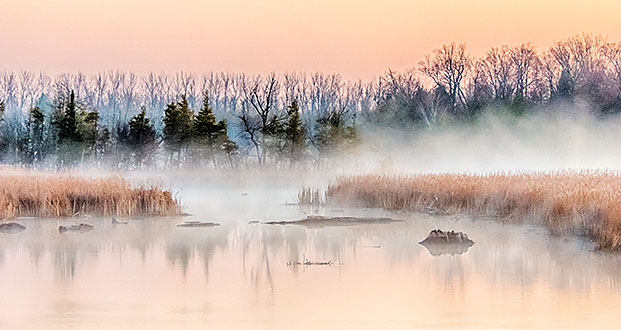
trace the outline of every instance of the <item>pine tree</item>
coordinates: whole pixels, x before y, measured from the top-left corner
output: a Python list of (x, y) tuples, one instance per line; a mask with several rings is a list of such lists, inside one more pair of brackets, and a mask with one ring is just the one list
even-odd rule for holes
[(61, 116), (58, 123), (58, 134), (59, 144), (64, 145), (73, 144), (83, 142), (78, 131), (77, 108), (74, 91), (70, 92), (69, 100), (66, 102), (62, 102), (58, 105), (61, 111)]
[(302, 160), (304, 157), (306, 149), (306, 129), (300, 118), (299, 106), (298, 105), (297, 100), (294, 100), (287, 110), (287, 121), (284, 128), (285, 148), (291, 165)]
[(54, 124), (55, 126), (57, 135), (58, 155), (60, 163), (70, 165), (75, 163), (81, 155), (80, 145), (82, 141), (81, 137), (78, 131), (77, 116), (77, 106), (74, 92), (71, 91), (68, 99), (64, 96), (59, 97), (56, 107)]
[(359, 142), (358, 133), (355, 120), (355, 113), (352, 117), (352, 124), (347, 126), (347, 111), (343, 109), (339, 111), (333, 111), (318, 119), (316, 123), (316, 130), (313, 137), (314, 143), (318, 150), (321, 158), (326, 156), (342, 154), (346, 150), (350, 149), (356, 146)]
[(171, 151), (171, 160), (172, 158), (172, 154), (176, 152), (178, 156), (177, 161), (179, 166), (182, 150), (187, 150), (187, 146), (192, 136), (193, 116), (194, 116), (193, 112), (189, 109), (189, 105), (185, 96), (183, 96), (180, 102), (174, 102), (169, 104), (165, 110), (163, 136), (166, 147)]
[(155, 150), (157, 146), (157, 135), (153, 127), (150, 122), (150, 119), (146, 117), (146, 109), (142, 106), (141, 112), (132, 118), (129, 123), (129, 130), (128, 134), (129, 140), (129, 145), (134, 155), (136, 163), (141, 167), (144, 165), (145, 161), (147, 161)]
[(43, 112), (37, 105), (31, 109), (29, 119), (29, 130), (30, 150), (29, 154), (32, 162), (36, 162), (42, 160), (44, 157), (44, 142), (45, 117)]
[(193, 130), (193, 136), (195, 144), (199, 152), (199, 157), (207, 156), (211, 158), (215, 167), (218, 154), (223, 152), (228, 155), (238, 149), (233, 142), (228, 139), (227, 130), (227, 124), (225, 120), (217, 121), (212, 109), (209, 104), (209, 100), (207, 94), (205, 94), (203, 106), (194, 119)]
[(4, 155), (8, 146), (7, 145), (5, 134), (4, 116), (5, 110), (5, 104), (3, 100), (0, 100), (0, 160), (4, 159)]
[(88, 112), (81, 109), (79, 103), (76, 99), (74, 91), (71, 90), (68, 98), (64, 95), (60, 95), (56, 105), (52, 125), (54, 126), (53, 135), (57, 136), (58, 153), (60, 164), (75, 165), (79, 161), (83, 161), (85, 157), (92, 153), (98, 136), (98, 126), (99, 116), (97, 111)]

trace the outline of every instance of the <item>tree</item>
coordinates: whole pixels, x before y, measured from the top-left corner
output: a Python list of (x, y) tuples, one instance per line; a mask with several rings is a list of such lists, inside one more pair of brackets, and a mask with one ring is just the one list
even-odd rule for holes
[(2, 100), (0, 100), (0, 160), (2, 160), (8, 146), (5, 135), (5, 123), (4, 116), (6, 108), (5, 106), (5, 102)]
[(141, 112), (130, 119), (127, 129), (123, 134), (127, 138), (124, 138), (124, 143), (132, 154), (134, 159), (134, 163), (141, 167), (151, 158), (157, 147), (157, 134), (150, 122), (150, 120), (146, 115), (146, 111), (145, 107), (141, 107)]
[(253, 82), (251, 86), (247, 86), (245, 82), (243, 87), (246, 100), (254, 111), (254, 115), (246, 111), (239, 116), (241, 129), (245, 138), (250, 140), (257, 154), (259, 164), (264, 165), (266, 161), (268, 138), (274, 135), (281, 123), (282, 118), (275, 113), (275, 106), (278, 87), (279, 86), (275, 74), (271, 74), (264, 82), (259, 75)]
[(350, 114), (344, 109), (330, 112), (318, 119), (316, 125), (316, 130), (313, 137), (313, 142), (319, 153), (319, 163), (328, 156), (343, 154), (344, 151), (349, 150), (356, 146), (359, 141), (357, 128), (355, 124), (355, 114), (351, 115), (352, 125), (346, 125)]
[(182, 151), (187, 151), (187, 147), (191, 139), (194, 113), (190, 109), (186, 98), (184, 95), (179, 102), (173, 102), (168, 105), (165, 111), (163, 122), (164, 122), (163, 136), (166, 147), (171, 153), (171, 160), (174, 153), (177, 152), (177, 167), (180, 164)]
[(494, 100), (498, 102), (510, 102), (516, 85), (515, 79), (515, 67), (510, 55), (510, 50), (508, 46), (503, 46), (501, 47), (495, 47), (486, 53), (485, 57), (477, 63), (493, 93)]
[(293, 102), (288, 106), (286, 123), (284, 127), (285, 148), (291, 166), (300, 161), (304, 158), (306, 150), (306, 129), (301, 120), (299, 108), (297, 100), (293, 100)]
[(29, 119), (29, 134), (30, 146), (29, 151), (31, 162), (37, 162), (43, 160), (45, 156), (44, 154), (45, 132), (45, 117), (43, 112), (37, 105), (31, 109)]
[(471, 58), (466, 52), (466, 45), (453, 42), (448, 45), (444, 45), (440, 48), (434, 50), (432, 55), (426, 55), (424, 60), (419, 63), (421, 73), (425, 74), (439, 87), (443, 88), (449, 96), (453, 104), (453, 108), (467, 105), (466, 99), (462, 87), (462, 81), (469, 72), (472, 66), (472, 62)]
[(227, 125), (225, 120), (217, 121), (212, 109), (209, 104), (209, 98), (207, 93), (205, 93), (202, 107), (194, 119), (193, 130), (193, 137), (196, 147), (198, 148), (199, 158), (206, 156), (211, 158), (215, 168), (218, 154), (222, 152), (224, 144), (229, 141), (227, 134)]
[(92, 153), (98, 136), (98, 126), (99, 116), (97, 111), (85, 111), (76, 99), (74, 91), (70, 90), (68, 98), (66, 94), (61, 93), (57, 99), (56, 104), (53, 122), (57, 139), (58, 151), (59, 160), (61, 164), (72, 165), (76, 165), (78, 161), (83, 162), (84, 158)]
[(534, 45), (527, 43), (516, 47), (511, 48), (510, 53), (511, 60), (515, 69), (516, 96), (522, 99), (530, 99), (531, 86), (536, 86), (539, 80), (539, 76), (538, 74), (541, 69), (541, 61), (537, 54)]

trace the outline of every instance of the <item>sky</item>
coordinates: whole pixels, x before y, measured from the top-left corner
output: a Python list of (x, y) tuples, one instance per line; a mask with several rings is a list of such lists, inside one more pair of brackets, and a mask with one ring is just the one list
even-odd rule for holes
[(223, 1), (197, 0), (0, 0), (0, 70), (21, 70), (42, 71), (52, 74), (60, 72), (78, 72), (92, 73), (108, 70), (132, 71), (137, 73), (182, 71), (200, 73), (213, 71), (257, 73), (282, 72), (321, 72), (339, 73), (346, 79), (371, 79), (382, 74), (388, 69), (402, 70), (413, 67), (428, 53), (445, 43), (453, 41), (466, 42), (472, 55), (480, 55), (493, 46), (518, 44), (529, 41), (543, 51), (555, 41), (583, 32), (602, 34), (614, 41), (621, 41), (621, 2), (613, 0), (522, 0), (518, 1), (500, 0), (376, 0), (227, 0)]

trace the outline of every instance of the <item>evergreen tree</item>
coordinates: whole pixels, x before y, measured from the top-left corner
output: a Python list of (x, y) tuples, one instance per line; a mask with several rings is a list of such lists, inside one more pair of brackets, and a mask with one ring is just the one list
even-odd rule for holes
[(141, 107), (141, 112), (132, 118), (129, 123), (129, 130), (128, 135), (129, 141), (129, 146), (135, 158), (135, 161), (141, 168), (144, 164), (150, 158), (157, 147), (157, 135), (147, 116), (146, 118), (146, 111), (145, 107)]
[(304, 157), (306, 149), (306, 129), (301, 120), (297, 100), (294, 100), (288, 108), (287, 111), (287, 121), (284, 128), (285, 148), (291, 165), (302, 160)]
[(171, 151), (171, 160), (173, 153), (177, 152), (177, 164), (179, 165), (181, 158), (181, 154), (183, 150), (187, 150), (187, 146), (192, 136), (193, 116), (194, 116), (193, 112), (189, 109), (189, 105), (185, 96), (183, 96), (180, 102), (174, 102), (169, 104), (165, 110), (163, 122), (164, 122), (163, 136), (166, 147)]
[(567, 101), (571, 101), (574, 91), (574, 84), (575, 84), (570, 72), (567, 70), (563, 70), (561, 74), (557, 84), (556, 95), (553, 95), (553, 98)]
[(333, 155), (343, 154), (343, 152), (356, 146), (359, 142), (358, 133), (355, 121), (355, 113), (352, 117), (352, 125), (347, 125), (348, 113), (344, 109), (340, 111), (332, 111), (316, 120), (316, 130), (313, 137), (314, 143), (319, 152), (320, 159)]
[(97, 111), (88, 112), (81, 109), (75, 97), (75, 92), (71, 90), (68, 98), (64, 95), (60, 95), (56, 105), (53, 122), (54, 129), (54, 133), (57, 138), (58, 152), (59, 160), (61, 164), (74, 165), (79, 161), (83, 161), (85, 157), (92, 153), (98, 136), (98, 124), (99, 116)]
[(29, 130), (30, 150), (29, 155), (30, 153), (31, 162), (38, 162), (44, 158), (44, 142), (45, 117), (43, 112), (37, 105), (31, 109), (29, 119)]
[(4, 120), (5, 108), (5, 104), (3, 100), (0, 100), (0, 160), (3, 160), (6, 152), (7, 147), (8, 147), (5, 135), (5, 127)]
[(74, 144), (82, 142), (82, 140), (78, 130), (77, 115), (77, 106), (73, 89), (70, 93), (69, 100), (66, 102), (61, 101), (58, 106), (60, 111), (60, 117), (58, 123), (58, 134), (59, 144)]
[(233, 142), (229, 140), (227, 133), (227, 124), (225, 120), (217, 121), (212, 109), (209, 104), (209, 100), (207, 94), (205, 94), (203, 106), (194, 119), (193, 128), (193, 136), (195, 144), (198, 149), (198, 153), (201, 158), (205, 156), (210, 157), (215, 167), (218, 154), (222, 153), (229, 154), (237, 149)]

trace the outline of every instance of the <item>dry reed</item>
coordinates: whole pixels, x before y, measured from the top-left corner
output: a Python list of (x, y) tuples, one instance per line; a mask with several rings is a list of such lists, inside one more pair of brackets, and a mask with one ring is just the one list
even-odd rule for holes
[(6, 219), (20, 216), (41, 217), (68, 217), (77, 215), (106, 216), (167, 215), (177, 215), (182, 214), (182, 208), (172, 194), (155, 186), (151, 187), (131, 187), (128, 182), (119, 177), (101, 178), (85, 178), (54, 174), (49, 174), (26, 171), (4, 171), (0, 176), (0, 219)]
[(464, 213), (478, 215), (494, 216), (500, 219), (519, 221), (528, 221), (545, 226), (555, 233), (585, 234), (592, 238), (600, 249), (618, 249), (621, 245), (621, 177), (618, 173), (597, 171), (585, 171), (581, 172), (556, 172), (552, 173), (473, 175), (455, 174), (427, 174), (400, 176), (366, 175), (341, 178), (327, 188), (326, 201), (332, 204), (345, 204), (354, 206), (383, 208), (391, 210), (436, 211), (440, 213)]
[(299, 191), (297, 197), (296, 201), (298, 205), (321, 205), (325, 204), (325, 195), (321, 193), (320, 189), (316, 188), (305, 187)]

